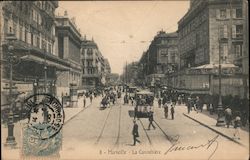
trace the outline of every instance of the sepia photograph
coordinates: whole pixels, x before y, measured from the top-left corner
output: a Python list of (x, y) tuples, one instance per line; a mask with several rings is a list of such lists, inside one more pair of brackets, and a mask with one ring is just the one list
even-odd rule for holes
[(0, 47), (1, 81), (1, 159), (6, 160), (249, 160), (249, 33), (248, 0), (109, 0), (67, 0), (17, 1), (0, 1)]

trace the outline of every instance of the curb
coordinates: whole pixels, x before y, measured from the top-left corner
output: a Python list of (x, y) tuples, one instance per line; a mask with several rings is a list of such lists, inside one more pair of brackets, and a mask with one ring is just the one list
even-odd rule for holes
[(64, 125), (68, 124), (66, 123), (68, 122), (74, 118), (79, 114), (88, 108), (92, 103), (90, 103), (90, 104), (81, 110), (73, 116), (66, 121), (65, 120)]
[(196, 122), (202, 125), (211, 130), (224, 137), (236, 143), (241, 146), (246, 147), (245, 145), (237, 141), (231, 137), (230, 137), (227, 135), (221, 132), (220, 132), (217, 130), (199, 121), (195, 119), (184, 113), (183, 114), (183, 115), (190, 119), (191, 119)]

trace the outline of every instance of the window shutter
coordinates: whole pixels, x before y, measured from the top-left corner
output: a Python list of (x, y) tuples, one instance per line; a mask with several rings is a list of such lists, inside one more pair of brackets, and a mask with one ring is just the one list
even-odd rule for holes
[(232, 25), (232, 38), (236, 38), (236, 25)]
[(220, 19), (220, 10), (218, 9), (216, 9), (216, 18), (219, 19)]
[(31, 44), (31, 34), (28, 30), (27, 35), (27, 39), (28, 41), (27, 40), (28, 44)]
[(228, 38), (228, 26), (226, 25), (225, 24), (223, 30), (224, 32), (223, 34), (224, 38)]
[(226, 18), (230, 18), (230, 9), (226, 9)]
[(228, 46), (226, 42), (223, 46), (223, 53), (224, 51), (223, 55), (225, 56), (228, 56)]
[(236, 9), (233, 9), (232, 12), (232, 18), (236, 18)]

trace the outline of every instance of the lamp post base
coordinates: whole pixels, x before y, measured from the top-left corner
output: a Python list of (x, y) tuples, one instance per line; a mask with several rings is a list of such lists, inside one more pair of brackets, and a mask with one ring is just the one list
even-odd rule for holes
[(3, 145), (6, 147), (15, 148), (17, 144), (16, 140), (15, 142), (15, 137), (11, 136), (13, 137), (7, 137), (6, 143)]
[(219, 105), (218, 108), (218, 116), (216, 126), (225, 126), (225, 121), (223, 115), (223, 110), (222, 106)]
[(224, 118), (222, 117), (218, 117), (217, 121), (216, 126), (225, 126)]
[(5, 147), (9, 147), (14, 148), (17, 144), (17, 143), (14, 136), (13, 135), (14, 124), (8, 124), (8, 136), (6, 140), (6, 143), (4, 145)]

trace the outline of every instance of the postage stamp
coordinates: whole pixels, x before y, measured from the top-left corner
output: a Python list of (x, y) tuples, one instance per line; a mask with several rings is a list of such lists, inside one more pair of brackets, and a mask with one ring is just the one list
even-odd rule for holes
[(62, 142), (62, 135), (61, 131), (64, 121), (64, 117), (65, 117), (63, 108), (61, 104), (54, 96), (47, 94), (35, 94), (25, 99), (24, 104), (24, 109), (26, 114), (25, 117), (28, 118), (28, 123), (24, 124), (22, 131), (22, 152), (23, 156), (48, 156), (55, 155), (59, 150), (61, 146)]

